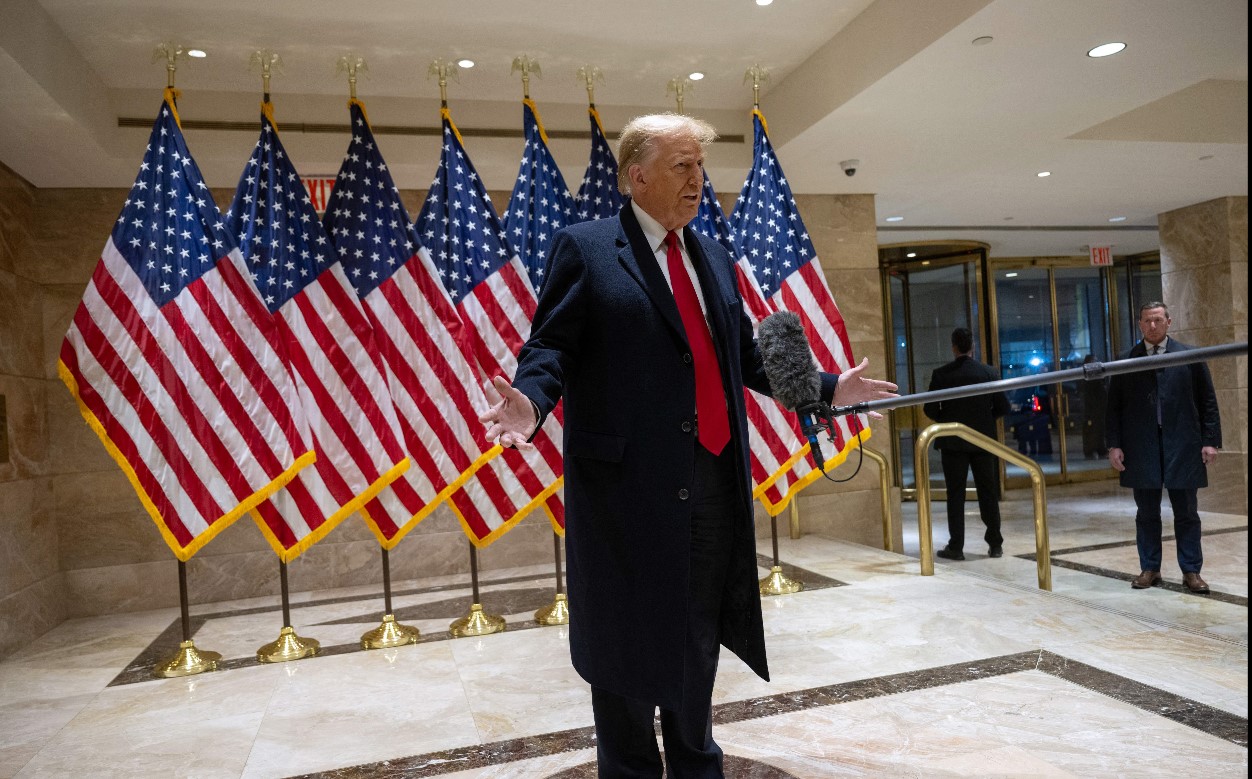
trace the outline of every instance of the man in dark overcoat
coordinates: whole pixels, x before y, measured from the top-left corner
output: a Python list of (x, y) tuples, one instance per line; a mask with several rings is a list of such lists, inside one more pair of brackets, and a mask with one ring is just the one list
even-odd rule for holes
[[(711, 732), (711, 697), (721, 643), (768, 680), (758, 581), (743, 387), (769, 394), (770, 388), (738, 290), (732, 260), (718, 244), (685, 227), (697, 214), (703, 185), (703, 149), (716, 135), (709, 125), (688, 117), (669, 114), (636, 118), (623, 129), (619, 142), (620, 188), (629, 196), (617, 218), (575, 224), (555, 234), (529, 341), (520, 352), (512, 386), (497, 376), (493, 384), (503, 399), (482, 417), (489, 437), (523, 449), (544, 418), (564, 399), (564, 462), (571, 654), (574, 667), (591, 686), (600, 776), (662, 776), (662, 763), (653, 730), (654, 710), (660, 706), (666, 765), (671, 776), (722, 776), (722, 755)], [(822, 398), (841, 404), (892, 396), (895, 385), (862, 377), (864, 363), (840, 375), (822, 374)]]
[[(1203, 559), (1201, 544), (1201, 522), (1197, 508), (1197, 489), (1207, 486), (1207, 466), (1214, 461), (1221, 446), (1220, 414), (1210, 373), (1203, 362), (1112, 376), (1109, 385), (1106, 424), (1109, 463), (1119, 472), (1121, 485), (1132, 489), (1137, 508), (1136, 536), (1141, 572), (1132, 582), (1134, 589), (1145, 589), (1161, 582), (1162, 540), (1161, 502), (1163, 489), (1168, 492), (1173, 511), (1178, 563), (1186, 586), (1192, 592), (1207, 594), (1210, 588), (1200, 575)], [(1165, 303), (1153, 302), (1141, 306), (1139, 324), (1143, 337), (1124, 357), (1131, 358), (1184, 351), (1193, 348), (1167, 336), (1171, 320)]]
[[(965, 521), (964, 514), (967, 477), (972, 469), (981, 518), (986, 528), (984, 537), (991, 557), (1002, 557), (1003, 537), (1001, 531), (999, 476), (998, 458), (995, 454), (957, 437), (942, 437), (934, 445), (940, 450), (946, 493), (949, 543), (935, 554), (945, 559), (964, 560)], [(925, 414), (937, 422), (958, 422), (994, 440), (998, 437), (996, 420), (1007, 413), (1009, 405), (1004, 392), (993, 392), (982, 395), (927, 403), (922, 407)], [(929, 387), (932, 391), (994, 381), (1000, 378), (994, 368), (973, 358), (973, 336), (969, 328), (959, 327), (952, 332), (950, 341), (954, 360), (934, 370)]]

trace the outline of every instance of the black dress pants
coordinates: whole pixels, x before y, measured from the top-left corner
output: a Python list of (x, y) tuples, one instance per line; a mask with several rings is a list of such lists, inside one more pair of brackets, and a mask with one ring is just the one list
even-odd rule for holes
[(1001, 546), (1003, 542), (999, 504), (999, 488), (996, 456), (990, 453), (943, 449), (940, 454), (946, 489), (948, 524), (950, 536), (949, 548), (962, 551), (965, 539), (965, 492), (968, 473), (972, 469), (981, 518), (986, 527), (985, 540), (989, 547)]
[[(711, 700), (720, 649), (720, 621), (721, 605), (734, 538), (737, 496), (732, 442), (716, 457), (696, 443), (690, 530), (690, 561), (687, 595), (688, 615), (681, 710), (661, 709), (661, 728), (665, 751), (664, 762), (669, 777), (723, 777), (722, 752), (712, 738)], [(664, 773), (654, 731), (655, 705), (592, 687), (592, 700), (596, 731), (599, 777), (644, 777), (659, 779)], [(649, 663), (650, 658), (640, 657), (638, 662)]]

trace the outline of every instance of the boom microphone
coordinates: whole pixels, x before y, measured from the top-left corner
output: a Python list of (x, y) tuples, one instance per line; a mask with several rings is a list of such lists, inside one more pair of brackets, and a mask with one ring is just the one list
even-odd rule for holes
[(831, 422), (831, 410), (820, 399), (821, 381), (799, 316), (795, 312), (779, 311), (766, 317), (758, 326), (757, 339), (765, 370), (774, 399), (787, 409), (796, 411), (799, 416), (802, 432), (808, 440), (818, 469), (824, 471), (824, 456), (817, 439), (818, 433), (825, 428), (829, 433)]

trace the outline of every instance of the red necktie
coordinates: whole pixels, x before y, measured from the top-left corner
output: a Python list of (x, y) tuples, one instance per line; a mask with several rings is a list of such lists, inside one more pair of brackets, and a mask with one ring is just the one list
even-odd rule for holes
[(719, 366), (712, 338), (694, 287), (684, 265), (676, 234), (671, 230), (665, 237), (670, 281), (691, 350), (694, 364), (698, 439), (705, 448), (715, 455), (720, 454), (730, 439), (730, 432), (726, 402)]

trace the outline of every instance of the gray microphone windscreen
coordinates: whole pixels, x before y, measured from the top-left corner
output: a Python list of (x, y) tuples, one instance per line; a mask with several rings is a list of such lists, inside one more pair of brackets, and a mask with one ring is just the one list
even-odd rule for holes
[(775, 400), (789, 410), (820, 400), (821, 380), (811, 355), (810, 349), (801, 320), (795, 312), (779, 311), (768, 316), (760, 323), (757, 333), (758, 346), (762, 356), (765, 371)]

